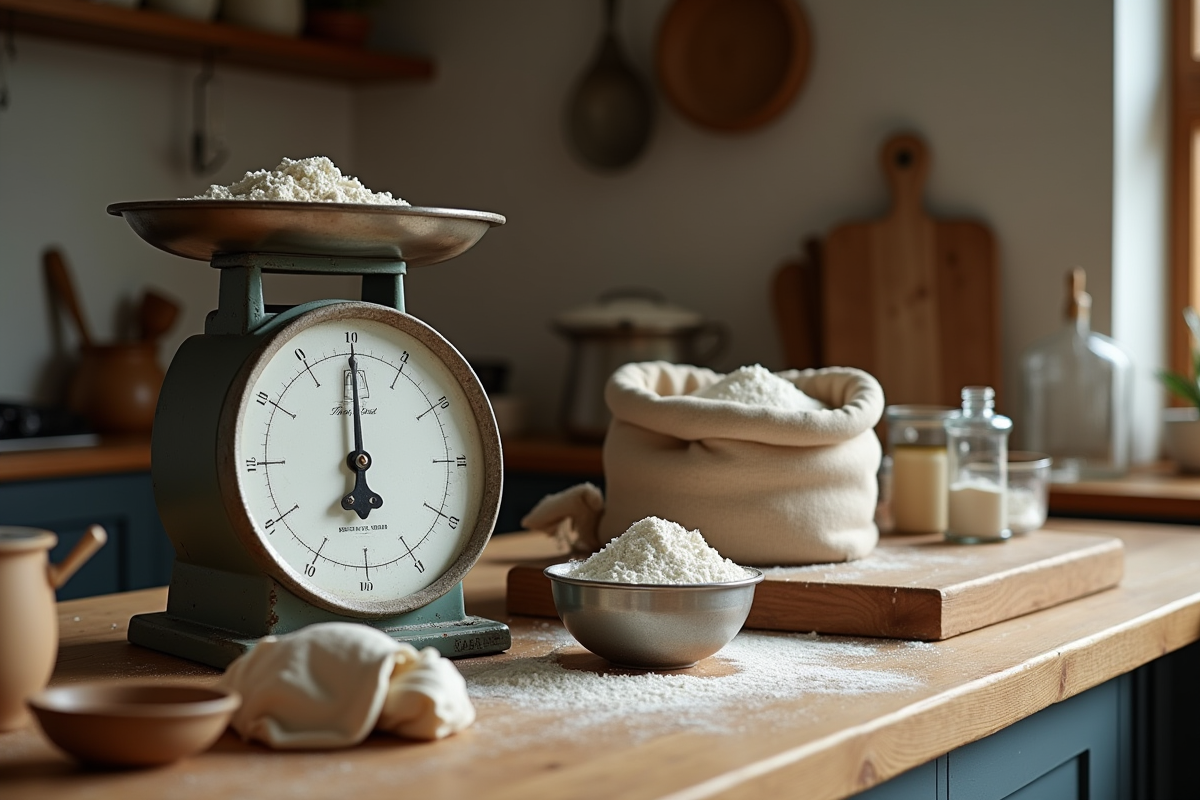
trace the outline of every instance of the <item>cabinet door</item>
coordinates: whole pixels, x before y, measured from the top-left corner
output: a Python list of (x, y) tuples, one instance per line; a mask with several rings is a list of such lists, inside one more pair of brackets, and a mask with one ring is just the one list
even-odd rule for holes
[(1130, 758), (1125, 731), (1131, 724), (1130, 675), (1124, 675), (1051, 707), (986, 738), (960, 748), (948, 754), (949, 800), (1122, 800), (1130, 796)]
[(108, 542), (57, 593), (59, 600), (165, 585), (169, 582), (174, 552), (160, 522), (154, 502), (150, 475), (146, 472), (0, 484), (0, 524), (44, 528), (57, 534), (59, 542), (49, 555), (52, 562), (60, 561), (91, 524), (101, 524), (108, 534)]
[(1124, 675), (1067, 700), (1047, 708), (984, 739), (962, 747), (856, 796), (860, 800), (1126, 800), (1132, 796), (1133, 675)]

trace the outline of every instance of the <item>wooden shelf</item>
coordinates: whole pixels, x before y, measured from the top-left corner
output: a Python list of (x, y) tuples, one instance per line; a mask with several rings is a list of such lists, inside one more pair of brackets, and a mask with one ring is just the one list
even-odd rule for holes
[(430, 79), (434, 66), (429, 59), (368, 51), (310, 39), (280, 36), (218, 22), (201, 22), (148, 9), (129, 9), (88, 0), (0, 0), (0, 30), (15, 30), (65, 40), (185, 58), (213, 57), (217, 62), (303, 76), (358, 82), (403, 79)]

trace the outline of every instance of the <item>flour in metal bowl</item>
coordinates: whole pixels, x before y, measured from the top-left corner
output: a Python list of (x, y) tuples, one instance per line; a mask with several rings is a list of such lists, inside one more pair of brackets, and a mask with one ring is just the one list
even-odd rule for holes
[(636, 522), (623, 533), (612, 540), (601, 550), (582, 562), (569, 574), (570, 578), (632, 584), (691, 584), (718, 583), (746, 579), (750, 573), (708, 545), (698, 530), (688, 530), (678, 523), (650, 516)]

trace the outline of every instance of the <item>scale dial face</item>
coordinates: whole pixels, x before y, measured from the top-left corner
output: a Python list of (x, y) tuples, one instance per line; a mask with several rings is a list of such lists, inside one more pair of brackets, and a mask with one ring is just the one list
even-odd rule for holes
[(324, 306), (302, 315), (268, 338), (240, 375), (221, 421), (222, 441), (233, 443), (221, 464), (223, 494), (236, 532), (263, 569), (305, 600), (337, 613), (379, 617), (399, 614), (427, 604), (453, 587), (477, 560), (491, 532), (499, 502), (502, 473), (498, 432), (486, 396), (466, 361), (442, 336), (415, 318), (386, 307), (350, 302)]

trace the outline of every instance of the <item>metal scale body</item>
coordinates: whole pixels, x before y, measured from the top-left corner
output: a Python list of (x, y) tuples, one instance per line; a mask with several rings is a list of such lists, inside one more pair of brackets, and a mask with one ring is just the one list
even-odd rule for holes
[[(317, 622), (352, 621), (370, 625), (419, 648), (431, 645), (449, 658), (500, 652), (512, 646), (510, 632), (503, 623), (465, 614), (461, 577), (474, 561), (443, 577), (457, 581), (418, 608), (386, 616), (338, 613), (299, 596), (254, 558), (231, 520), (229, 492), (219, 477), (231, 456), (220, 447), (222, 416), (239, 373), (274, 333), (310, 313), (345, 301), (321, 300), (271, 313), (263, 300), (262, 273), (361, 274), (363, 302), (404, 312), (405, 259), (370, 256), (212, 252), (211, 266), (220, 270), (219, 307), (207, 316), (204, 335), (188, 338), (173, 358), (161, 391), (152, 436), (152, 473), (157, 509), (177, 552), (165, 612), (133, 616), (129, 626), (129, 642), (222, 668), (267, 635), (284, 634)], [(485, 542), (494, 524), (502, 482), (498, 432), (488, 406), (481, 427), (487, 459), (486, 488), (473, 540)], [(124, 215), (140, 236), (163, 249), (196, 259), (196, 255), (164, 242), (164, 234), (139, 227), (137, 204), (117, 204), (108, 211)], [(441, 246), (441, 257), (423, 260), (430, 264), (458, 253)]]

